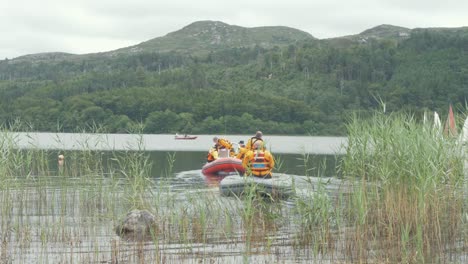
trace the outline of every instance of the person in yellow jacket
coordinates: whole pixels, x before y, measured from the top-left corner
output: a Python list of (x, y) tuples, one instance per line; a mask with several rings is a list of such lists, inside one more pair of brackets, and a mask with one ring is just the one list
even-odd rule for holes
[(219, 158), (219, 151), (223, 149), (224, 150), (225, 148), (228, 152), (229, 150), (229, 155), (232, 156), (234, 155), (233, 150), (232, 152), (233, 147), (232, 143), (229, 140), (221, 138), (215, 137), (213, 138), (214, 146), (213, 145), (208, 152), (207, 159), (208, 162), (211, 162)]
[(252, 175), (256, 177), (271, 178), (273, 169), (275, 164), (274, 157), (269, 151), (265, 150), (264, 151), (263, 142), (258, 141), (253, 144), (253, 149), (248, 151), (245, 156), (243, 160), (243, 165), (246, 170), (246, 175)]
[(263, 150), (266, 150), (264, 142), (262, 138), (263, 137), (263, 133), (261, 131), (257, 131), (254, 137), (250, 138), (247, 143), (246, 148), (250, 150), (253, 150), (253, 145), (257, 142), (261, 142)]
[(214, 146), (210, 148), (208, 152), (207, 158), (207, 162), (211, 162), (217, 159), (218, 159), (218, 150), (216, 146)]
[(218, 149), (225, 148), (229, 150), (232, 150), (233, 146), (231, 142), (229, 140), (222, 138), (215, 137), (214, 136), (213, 141), (217, 147)]
[(239, 159), (243, 160), (243, 159), (245, 155), (249, 150), (246, 147), (243, 140), (241, 140), (238, 145), (239, 145), (238, 153), (236, 154), (236, 158)]
[(218, 149), (218, 153), (222, 150), (226, 149), (228, 152), (228, 156), (233, 157), (235, 156), (235, 154), (233, 150), (233, 145), (229, 140), (222, 138), (214, 137), (213, 140), (217, 149)]

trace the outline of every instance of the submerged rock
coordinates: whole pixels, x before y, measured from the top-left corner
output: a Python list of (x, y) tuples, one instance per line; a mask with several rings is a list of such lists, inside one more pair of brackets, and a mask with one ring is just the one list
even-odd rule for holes
[(146, 210), (131, 210), (121, 222), (115, 229), (116, 234), (120, 237), (124, 239), (133, 240), (148, 240), (152, 239), (152, 234), (154, 235), (157, 229), (156, 220), (155, 216)]

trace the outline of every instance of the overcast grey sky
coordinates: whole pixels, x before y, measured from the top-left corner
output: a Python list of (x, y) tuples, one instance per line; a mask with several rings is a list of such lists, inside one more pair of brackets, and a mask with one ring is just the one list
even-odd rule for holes
[(457, 27), (468, 26), (468, 0), (306, 0), (277, 1), (273, 0), (172, 0), (168, 1), (152, 0), (0, 0), (0, 59), (17, 57), (22, 55), (45, 52), (65, 52), (79, 54), (108, 51), (137, 44), (176, 31), (193, 22), (203, 20), (213, 20), (244, 27), (275, 26), (286, 26), (305, 31), (320, 39), (355, 34), (381, 24), (388, 24), (410, 28), (443, 27)]

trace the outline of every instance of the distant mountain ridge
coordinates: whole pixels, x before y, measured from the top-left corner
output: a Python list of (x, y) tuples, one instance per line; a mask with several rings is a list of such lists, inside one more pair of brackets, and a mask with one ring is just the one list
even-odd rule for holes
[(358, 36), (363, 37), (385, 38), (401, 38), (408, 37), (411, 32), (411, 29), (403, 27), (395, 26), (391, 25), (383, 24), (364, 31), (358, 34)]
[(65, 59), (71, 56), (76, 56), (75, 54), (60, 52), (43, 52), (45, 53), (40, 53), (25, 55), (20, 57), (20, 58), (39, 59), (59, 60)]
[[(265, 48), (271, 48), (275, 46), (283, 46), (293, 44), (299, 41), (322, 41), (309, 33), (293, 28), (282, 26), (274, 26), (256, 27), (250, 28), (227, 24), (219, 21), (207, 21), (196, 21), (179, 30), (169, 33), (164, 36), (154, 38), (136, 45), (122, 48), (105, 52), (85, 54), (81, 55), (59, 52), (51, 52), (25, 55), (9, 60), (12, 61), (30, 61), (34, 62), (43, 61), (55, 61), (105, 55), (110, 56), (148, 52), (164, 53), (169, 52), (192, 53), (207, 52), (225, 49), (259, 46)], [(408, 38), (413, 31), (425, 30), (420, 28), (412, 29), (384, 24), (366, 30), (358, 34), (325, 39), (323, 41), (337, 44), (342, 46), (351, 44), (357, 42), (364, 43), (370, 39), (381, 39), (385, 38), (397, 40)], [(467, 27), (459, 28), (428, 28), (427, 30), (441, 31), (443, 30), (455, 32), (458, 31), (467, 31)]]
[(111, 53), (150, 51), (159, 52), (177, 51), (186, 53), (230, 48), (251, 47), (256, 45), (267, 48), (275, 46), (281, 46), (288, 45), (297, 41), (315, 39), (313, 36), (308, 33), (292, 28), (280, 26), (272, 27), (260, 27), (248, 28), (231, 25), (218, 21), (197, 21), (177, 31), (168, 34), (162, 37), (155, 38), (141, 43), (137, 45), (119, 49)]
[(405, 39), (409, 37), (412, 31), (411, 29), (392, 25), (383, 24), (378, 26), (368, 29), (358, 34), (326, 39), (324, 41), (333, 45), (343, 47), (356, 43), (365, 43), (373, 39), (388, 39), (398, 41)]

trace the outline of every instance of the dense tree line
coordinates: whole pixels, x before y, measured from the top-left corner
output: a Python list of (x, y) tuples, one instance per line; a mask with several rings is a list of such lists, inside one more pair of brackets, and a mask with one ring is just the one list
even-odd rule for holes
[(411, 111), (417, 114), (429, 109), (445, 113), (450, 102), (460, 111), (465, 108), (468, 96), (468, 35), (463, 32), (422, 30), (414, 33), (406, 40), (376, 39), (344, 46), (318, 40), (302, 41), (288, 46), (269, 49), (259, 47), (239, 48), (193, 54), (142, 52), (134, 54), (73, 56), (59, 60), (5, 60), (0, 62), (0, 122), (7, 126), (20, 121), (24, 129), (40, 131), (78, 131), (84, 129), (98, 129), (104, 132), (127, 133), (142, 125), (145, 133), (251, 133), (259, 128), (271, 134), (343, 135), (348, 114), (352, 112), (366, 113), (380, 107), (384, 101), (387, 111)]

